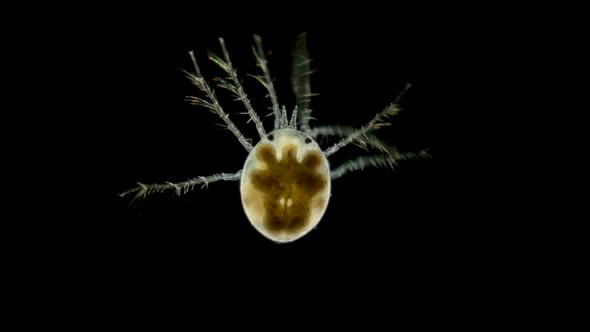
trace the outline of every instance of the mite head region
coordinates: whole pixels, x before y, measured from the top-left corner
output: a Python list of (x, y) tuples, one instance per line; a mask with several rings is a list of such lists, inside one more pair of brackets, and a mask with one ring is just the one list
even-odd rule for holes
[(322, 217), (328, 204), (330, 193), (330, 175), (328, 162), (317, 143), (303, 133), (292, 129), (283, 129), (272, 132), (257, 144), (248, 157), (245, 164), (241, 184), (241, 193), (242, 201), (245, 212), (253, 226), (263, 235), (276, 242), (289, 242), (298, 239), (315, 227)]

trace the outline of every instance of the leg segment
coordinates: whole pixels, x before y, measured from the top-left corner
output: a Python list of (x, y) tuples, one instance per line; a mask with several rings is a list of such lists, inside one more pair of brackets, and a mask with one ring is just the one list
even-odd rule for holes
[(135, 196), (131, 202), (132, 203), (139, 199), (144, 199), (148, 194), (161, 193), (170, 190), (174, 190), (176, 195), (180, 196), (180, 195), (185, 194), (194, 189), (195, 186), (200, 184), (204, 187), (208, 186), (208, 184), (218, 181), (237, 181), (241, 179), (242, 169), (236, 173), (231, 174), (225, 173), (216, 174), (204, 177), (199, 177), (187, 180), (187, 181), (176, 183), (167, 182), (164, 184), (148, 184), (138, 183), (139, 186), (122, 193), (118, 196), (123, 197), (135, 193)]
[(219, 38), (222, 49), (224, 55), (225, 61), (219, 57), (212, 53), (209, 54), (209, 58), (225, 71), (231, 80), (231, 82), (219, 78), (219, 87), (226, 89), (233, 93), (237, 99), (242, 101), (251, 119), (254, 123), (261, 138), (266, 137), (266, 132), (260, 119), (254, 110), (237, 76), (237, 72), (233, 67), (227, 50), (223, 38)]
[(359, 139), (360, 137), (373, 130), (386, 125), (382, 120), (384, 118), (390, 116), (396, 115), (400, 110), (398, 103), (401, 98), (405, 92), (409, 89), (411, 85), (407, 84), (403, 91), (399, 94), (395, 101), (390, 105), (389, 105), (381, 112), (376, 115), (369, 123), (357, 130), (347, 136), (340, 141), (329, 148), (324, 152), (325, 156), (327, 157), (333, 154), (343, 147)]
[(223, 109), (217, 100), (213, 91), (206, 82), (200, 71), (200, 70), (193, 52), (189, 52), (195, 68), (195, 73), (186, 72), (188, 77), (197, 88), (206, 93), (210, 101), (205, 100), (197, 97), (187, 97), (188, 100), (195, 105), (204, 106), (214, 113), (220, 116), (225, 123), (228, 129), (233, 133), (248, 152), (252, 151), (252, 146), (250, 143), (241, 133), (229, 118), (229, 116)]
[[(311, 136), (315, 139), (319, 136), (326, 136), (347, 137), (351, 135), (354, 135), (357, 129), (347, 126), (339, 126), (325, 126), (315, 127), (309, 131), (310, 136)], [(368, 132), (363, 135), (358, 136), (352, 143), (357, 145), (366, 150), (368, 146), (378, 150), (381, 152), (389, 153), (389, 151), (396, 149), (381, 140), (375, 135), (369, 132)]]
[(252, 76), (255, 78), (268, 90), (270, 98), (272, 103), (272, 107), (275, 118), (274, 125), (275, 130), (280, 128), (280, 121), (281, 117), (280, 110), (277, 97), (267, 64), (268, 62), (264, 54), (264, 50), (262, 44), (260, 36), (256, 35), (254, 36), (255, 42), (255, 47), (253, 47), (253, 51), (256, 58), (259, 66), (263, 73), (263, 77), (257, 76)]
[(300, 123), (301, 123), (300, 127), (302, 131), (306, 132), (310, 131), (309, 121), (312, 119), (310, 106), (312, 94), (311, 92), (310, 77), (313, 72), (310, 68), (311, 61), (309, 57), (307, 46), (306, 34), (305, 33), (298, 36), (296, 42), (293, 54), (293, 60), (291, 72), (291, 82), (296, 98), (296, 104), (298, 108)]
[(397, 165), (397, 161), (415, 159), (424, 159), (430, 157), (426, 149), (416, 153), (407, 153), (401, 154), (394, 150), (390, 155), (368, 156), (363, 156), (346, 162), (331, 171), (331, 180), (334, 180), (350, 172), (363, 170), (367, 167), (375, 167), (390, 168), (393, 170), (395, 165)]

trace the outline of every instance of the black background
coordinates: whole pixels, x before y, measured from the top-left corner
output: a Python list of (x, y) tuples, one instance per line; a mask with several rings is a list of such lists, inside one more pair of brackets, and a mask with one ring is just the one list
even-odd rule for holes
[[(206, 58), (207, 49), (219, 53), (218, 36), (225, 37), (232, 58), (257, 109), (264, 113), (268, 102), (258, 97), (265, 92), (244, 74), (257, 72), (250, 48), (252, 32), (204, 32), (198, 27), (128, 25), (110, 29), (92, 25), (79, 31), (68, 26), (9, 35), (2, 65), (2, 112), (3, 208), (5, 212), (0, 225), (4, 284), (8, 287), (117, 287), (267, 288), (273, 291), (310, 287), (392, 289), (434, 287), (586, 287), (587, 220), (582, 213), (585, 201), (581, 162), (586, 125), (588, 74), (577, 45), (564, 38), (545, 39), (548, 35), (523, 33), (500, 39), (491, 32), (461, 39), (454, 34), (361, 29), (309, 33), (309, 49), (318, 73), (313, 77), (313, 89), (322, 94), (313, 101), (317, 124), (361, 125), (394, 99), (407, 81), (414, 84), (401, 103), (405, 109), (381, 135), (407, 152), (429, 147), (432, 160), (401, 163), (395, 172), (373, 170), (352, 174), (333, 183), (330, 205), (318, 228), (293, 244), (273, 244), (251, 228), (241, 208), (238, 183), (217, 183), (179, 199), (162, 194), (131, 208), (116, 195), (140, 182), (178, 181), (189, 177), (240, 170), (247, 155), (232, 134), (216, 127), (216, 117), (183, 101), (196, 92), (180, 70), (192, 68), (187, 51), (194, 49), (208, 79), (221, 74)], [(291, 109), (293, 103), (288, 80), (289, 51), (297, 32), (260, 30), (277, 84), (280, 101)], [(255, 137), (253, 126), (245, 124), (241, 106), (219, 91), (221, 103), (248, 137)], [(350, 147), (333, 158), (336, 164), (363, 151)]]

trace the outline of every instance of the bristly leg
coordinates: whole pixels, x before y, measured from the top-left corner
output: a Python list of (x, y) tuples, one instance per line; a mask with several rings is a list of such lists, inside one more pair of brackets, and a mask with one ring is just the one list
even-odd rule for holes
[(248, 152), (252, 151), (252, 145), (241, 133), (229, 118), (229, 116), (223, 109), (217, 100), (214, 92), (206, 82), (202, 75), (193, 52), (189, 52), (195, 69), (195, 73), (185, 72), (190, 80), (197, 88), (206, 93), (210, 101), (205, 100), (197, 97), (187, 97), (188, 101), (195, 105), (199, 105), (205, 107), (214, 113), (220, 116), (225, 123), (228, 129), (233, 133)]
[(194, 189), (195, 185), (203, 185), (204, 188), (209, 184), (218, 181), (237, 181), (241, 179), (242, 173), (242, 169), (236, 173), (231, 174), (227, 173), (222, 173), (204, 177), (204, 176), (191, 179), (183, 182), (175, 183), (167, 182), (164, 184), (148, 184), (138, 183), (138, 187), (129, 190), (118, 195), (123, 197), (136, 192), (134, 199), (130, 202), (130, 205), (139, 199), (145, 199), (148, 194), (159, 193), (169, 190), (174, 190), (176, 195), (180, 196), (180, 195), (185, 194)]
[(262, 44), (261, 37), (255, 34), (254, 38), (255, 42), (255, 46), (253, 47), (253, 51), (257, 61), (258, 65), (261, 69), (263, 73), (263, 77), (250, 75), (257, 79), (267, 90), (272, 103), (272, 107), (275, 118), (274, 125), (274, 130), (280, 129), (280, 123), (281, 117), (279, 105), (273, 82), (271, 78), (269, 69), (268, 68), (268, 62), (264, 54), (264, 50)]
[[(309, 133), (312, 138), (316, 139), (320, 136), (326, 137), (330, 136), (341, 137), (347, 137), (356, 133), (358, 129), (348, 126), (332, 125), (334, 126), (321, 126), (312, 128)], [(372, 133), (368, 132), (357, 137), (352, 143), (366, 150), (370, 147), (380, 151), (381, 152), (389, 153), (389, 151), (396, 148), (384, 142)]]
[(405, 160), (430, 158), (430, 156), (426, 149), (416, 153), (404, 153), (402, 154), (396, 151), (392, 151), (392, 153), (388, 155), (370, 156), (362, 156), (344, 163), (330, 172), (331, 176), (331, 181), (341, 177), (349, 172), (362, 170), (368, 167), (375, 167), (390, 168), (393, 170), (395, 165), (397, 165), (397, 161)]
[(251, 119), (254, 123), (261, 138), (266, 137), (266, 132), (260, 119), (254, 110), (245, 92), (237, 75), (237, 70), (233, 68), (229, 54), (226, 48), (225, 43), (223, 38), (218, 38), (224, 55), (225, 61), (220, 58), (213, 53), (209, 53), (209, 58), (228, 74), (231, 81), (232, 82), (221, 79), (219, 81), (218, 86), (228, 90), (234, 94), (237, 100), (241, 100), (243, 103)]
[(300, 125), (301, 130), (307, 133), (311, 132), (310, 131), (309, 121), (312, 119), (310, 105), (312, 95), (310, 81), (310, 77), (313, 72), (310, 68), (311, 61), (309, 57), (309, 52), (307, 48), (307, 42), (306, 33), (298, 35), (293, 53), (291, 73), (291, 82), (296, 98), (296, 104), (298, 108)]
[(356, 131), (352, 133), (343, 139), (324, 151), (325, 156), (328, 157), (336, 152), (345, 146), (358, 140), (360, 137), (373, 130), (388, 125), (381, 120), (389, 116), (393, 116), (399, 113), (400, 109), (398, 104), (400, 100), (405, 93), (411, 86), (410, 84), (407, 84), (403, 91), (400, 93), (394, 102), (386, 107), (383, 111), (379, 113), (367, 124)]
[[(345, 162), (337, 168), (331, 171), (331, 179), (333, 180), (338, 178), (349, 172), (361, 170), (367, 167), (388, 167), (392, 168), (398, 161), (414, 159), (425, 159), (430, 157), (427, 150), (422, 150), (416, 153), (400, 153), (396, 147), (382, 141), (375, 135), (371, 133), (366, 133), (355, 140), (353, 144), (357, 145), (366, 150), (370, 147), (385, 153), (388, 155), (367, 156), (363, 156), (353, 160)], [(346, 126), (323, 126), (321, 127), (316, 127), (312, 129), (310, 135), (315, 138), (319, 136), (328, 136), (347, 137), (356, 132), (357, 129)]]

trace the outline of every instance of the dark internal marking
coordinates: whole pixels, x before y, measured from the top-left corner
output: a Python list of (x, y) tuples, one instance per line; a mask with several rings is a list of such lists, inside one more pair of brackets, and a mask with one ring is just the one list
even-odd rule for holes
[(273, 134), (269, 134), (267, 137), (267, 138), (269, 141), (273, 141), (274, 139), (274, 135)]
[(261, 193), (265, 212), (263, 223), (266, 229), (272, 232), (296, 232), (306, 227), (310, 221), (310, 216), (313, 208), (312, 204), (313, 198), (328, 185), (326, 177), (321, 174), (318, 169), (322, 162), (321, 152), (313, 151), (307, 153), (300, 163), (297, 159), (297, 146), (288, 143), (282, 150), (281, 159), (277, 161), (275, 148), (271, 145), (261, 145), (256, 154), (257, 159), (266, 164), (267, 169), (253, 171), (251, 177), (252, 186)]
[(306, 139), (305, 137), (305, 142), (306, 144), (310, 144), (312, 141), (312, 139), (308, 137)]

